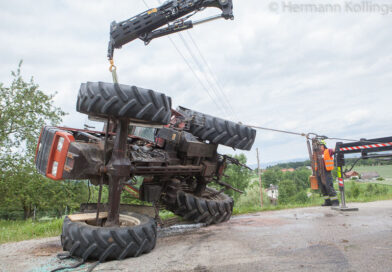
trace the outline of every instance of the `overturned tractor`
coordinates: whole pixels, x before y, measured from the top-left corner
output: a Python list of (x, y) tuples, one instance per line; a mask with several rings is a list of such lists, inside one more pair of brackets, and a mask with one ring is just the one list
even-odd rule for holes
[[(88, 82), (81, 85), (77, 101), (77, 111), (106, 122), (103, 131), (96, 131), (59, 127), (43, 127), (39, 141), (36, 156), (36, 166), (40, 173), (54, 180), (67, 179), (89, 179), (93, 185), (100, 186), (100, 192), (94, 212), (71, 215), (65, 218), (61, 238), (62, 245), (72, 256), (103, 261), (111, 259), (122, 259), (151, 251), (155, 246), (157, 234), (156, 220), (159, 220), (159, 208), (164, 208), (190, 221), (208, 224), (214, 224), (229, 220), (233, 209), (233, 200), (222, 192), (228, 188), (237, 190), (220, 180), (228, 163), (240, 163), (234, 159), (227, 156), (218, 154), (217, 149), (219, 144), (237, 149), (250, 150), (255, 140), (256, 131), (246, 126), (181, 107), (174, 111), (171, 106), (171, 98), (162, 93), (147, 89), (115, 83)], [(222, 18), (232, 18), (232, 2), (227, 0), (202, 1), (171, 1), (119, 24), (113, 23), (109, 48), (109, 58), (113, 57), (113, 49), (137, 37), (144, 40), (165, 35), (179, 31), (179, 24), (192, 25), (176, 21), (175, 26), (153, 31), (152, 30), (170, 21), (209, 6), (218, 7), (223, 11)], [(156, 212), (155, 221), (152, 217), (134, 212), (120, 213), (120, 198), (124, 189), (134, 191), (140, 200), (151, 202)], [(108, 185), (108, 201), (105, 211), (100, 204), (102, 187)], [(211, 189), (208, 185), (214, 183), (221, 186), (222, 190)], [(141, 184), (136, 184), (135, 177), (143, 177)], [(132, 29), (132, 27), (144, 23), (143, 27)], [(131, 31), (118, 33), (119, 28)], [(169, 14), (174, 17), (168, 19)]]

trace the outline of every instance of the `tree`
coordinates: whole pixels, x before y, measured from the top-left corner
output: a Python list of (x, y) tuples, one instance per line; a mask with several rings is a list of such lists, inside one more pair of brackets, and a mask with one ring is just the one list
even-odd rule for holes
[(45, 125), (57, 125), (65, 114), (61, 109), (53, 106), (53, 100), (54, 94), (50, 95), (45, 94), (33, 80), (25, 81), (21, 75), (21, 68), (22, 62), (20, 62), (16, 72), (11, 72), (12, 78), (12, 83), (7, 87), (4, 83), (0, 83), (0, 190), (1, 194), (0, 201), (0, 207), (3, 209), (23, 209), (25, 218), (31, 216), (32, 208), (46, 206), (48, 200), (45, 193), (47, 180), (36, 172), (34, 164), (34, 158), (35, 150), (41, 127)]
[(42, 126), (46, 124), (56, 125), (60, 122), (65, 114), (61, 109), (53, 106), (53, 100), (54, 94), (48, 95), (39, 89), (39, 85), (35, 84), (32, 77), (28, 83), (21, 77), (21, 68), (22, 62), (20, 62), (16, 72), (11, 72), (13, 80), (9, 87), (5, 87), (3, 83), (0, 83), (0, 149), (8, 149), (12, 146), (14, 150), (17, 148), (24, 148), (25, 155), (33, 155), (39, 133)]
[(283, 204), (287, 204), (293, 201), (293, 196), (298, 192), (298, 188), (296, 188), (294, 181), (289, 179), (285, 179), (279, 182), (279, 203)]
[[(232, 164), (227, 167), (227, 168), (225, 172), (226, 177), (222, 180), (225, 182), (240, 190), (244, 191), (245, 189), (249, 184), (252, 171), (244, 167)], [(237, 155), (233, 156), (241, 163), (246, 164), (247, 159), (245, 155), (243, 154), (239, 154), (241, 155)], [(227, 190), (226, 193), (234, 198), (234, 200), (237, 200), (240, 195), (241, 194), (232, 190)]]
[(293, 179), (295, 184), (299, 191), (300, 190), (304, 190), (308, 189), (310, 185), (309, 182), (309, 176), (312, 174), (311, 170), (308, 169), (304, 167), (298, 169), (290, 174), (292, 174), (292, 179)]
[(269, 168), (263, 173), (262, 180), (265, 187), (267, 187), (271, 184), (277, 185), (282, 179), (283, 178), (283, 174), (281, 170), (276, 168)]

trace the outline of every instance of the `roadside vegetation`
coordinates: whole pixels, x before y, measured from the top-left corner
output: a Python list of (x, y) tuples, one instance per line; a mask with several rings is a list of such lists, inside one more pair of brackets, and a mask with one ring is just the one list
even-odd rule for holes
[[(241, 196), (234, 206), (234, 214), (241, 214), (261, 211), (276, 210), (304, 207), (317, 206), (321, 205), (324, 202), (318, 191), (305, 190), (305, 194), (308, 198), (300, 198), (294, 199), (287, 203), (283, 203), (278, 201), (277, 205), (272, 204), (265, 193), (263, 195), (263, 208), (260, 207), (260, 195), (259, 186), (254, 186), (247, 189), (245, 195)], [(345, 184), (346, 202), (367, 202), (392, 199), (392, 186), (374, 183), (361, 183), (354, 181), (346, 181)], [(340, 200), (340, 193), (337, 185), (335, 187)]]
[(0, 244), (25, 240), (39, 238), (56, 236), (60, 235), (62, 226), (63, 220), (62, 218), (56, 219), (51, 218), (50, 220), (46, 221), (35, 221), (31, 219), (27, 220), (0, 220)]
[[(260, 207), (260, 189), (256, 173), (251, 176), (249, 186), (246, 188), (245, 193), (237, 198), (234, 207), (234, 214), (253, 212), (268, 210), (275, 210), (300, 207), (314, 206), (318, 206), (322, 204), (323, 200), (319, 191), (314, 191), (310, 189), (308, 178), (311, 174), (311, 170), (307, 168), (310, 164), (309, 160), (302, 162), (284, 163), (265, 169), (262, 174), (262, 181), (264, 189), (263, 198), (263, 208)], [(360, 173), (371, 172), (377, 172), (381, 177), (370, 180), (345, 179), (345, 186), (346, 202), (366, 202), (392, 199), (392, 161), (379, 161), (370, 159), (368, 160), (359, 161), (353, 170)], [(269, 199), (265, 191), (271, 184), (278, 186), (279, 196), (276, 205)], [(348, 168), (356, 160), (352, 159), (348, 159), (346, 163)], [(339, 200), (340, 194), (337, 182), (334, 182), (335, 189), (338, 193)], [(332, 174), (336, 179), (336, 170)]]

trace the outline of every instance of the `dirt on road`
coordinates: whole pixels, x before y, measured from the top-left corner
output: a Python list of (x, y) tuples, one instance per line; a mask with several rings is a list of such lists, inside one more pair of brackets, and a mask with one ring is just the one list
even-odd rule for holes
[[(97, 266), (93, 271), (288, 271), (392, 271), (392, 200), (367, 203), (353, 203), (348, 206), (360, 208), (358, 212), (339, 212), (326, 207), (316, 207), (265, 212), (233, 217), (229, 222), (185, 231), (180, 234), (174, 233), (167, 234), (158, 239), (156, 247), (151, 253), (135, 258), (104, 263)], [(61, 250), (59, 237), (55, 237), (0, 245), (0, 271), (49, 271), (57, 267), (71, 264), (77, 262), (72, 260), (59, 261), (56, 256)], [(88, 263), (73, 271), (86, 271), (92, 263)]]

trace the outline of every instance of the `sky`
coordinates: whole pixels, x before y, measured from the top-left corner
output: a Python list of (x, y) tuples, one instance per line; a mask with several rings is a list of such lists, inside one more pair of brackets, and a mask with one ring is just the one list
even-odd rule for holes
[[(391, 86), (392, 80), (392, 3), (385, 1), (283, 1), (233, 0), (235, 20), (218, 20), (196, 26), (188, 31), (154, 40), (146, 47), (141, 40), (136, 40), (115, 51), (114, 60), (117, 67), (119, 82), (163, 92), (172, 97), (173, 109), (179, 105), (208, 114), (246, 124), (305, 133), (311, 132), (332, 137), (352, 139), (386, 137), (392, 134)], [(53, 103), (68, 113), (61, 125), (82, 128), (86, 124), (100, 129), (102, 125), (88, 120), (86, 115), (76, 112), (76, 97), (81, 83), (89, 81), (113, 82), (106, 57), (110, 23), (127, 19), (152, 7), (159, 5), (157, 0), (82, 0), (35, 0), (0, 1), (0, 57), (1, 61), (0, 82), (9, 83), (11, 79), (10, 71), (16, 70), (19, 60), (23, 60), (22, 74), (26, 79), (32, 77), (47, 94), (57, 92)], [(308, 156), (304, 137), (259, 130), (252, 151), (234, 151), (229, 148), (219, 148), (222, 153), (245, 153), (249, 164), (256, 164), (256, 148), (259, 148), (261, 163), (292, 160)], [(193, 19), (199, 19), (220, 13), (220, 9), (210, 8), (196, 14)], [(327, 140), (329, 147), (334, 147), (336, 140)], [(194, 62), (192, 54), (196, 57), (201, 66)]]

